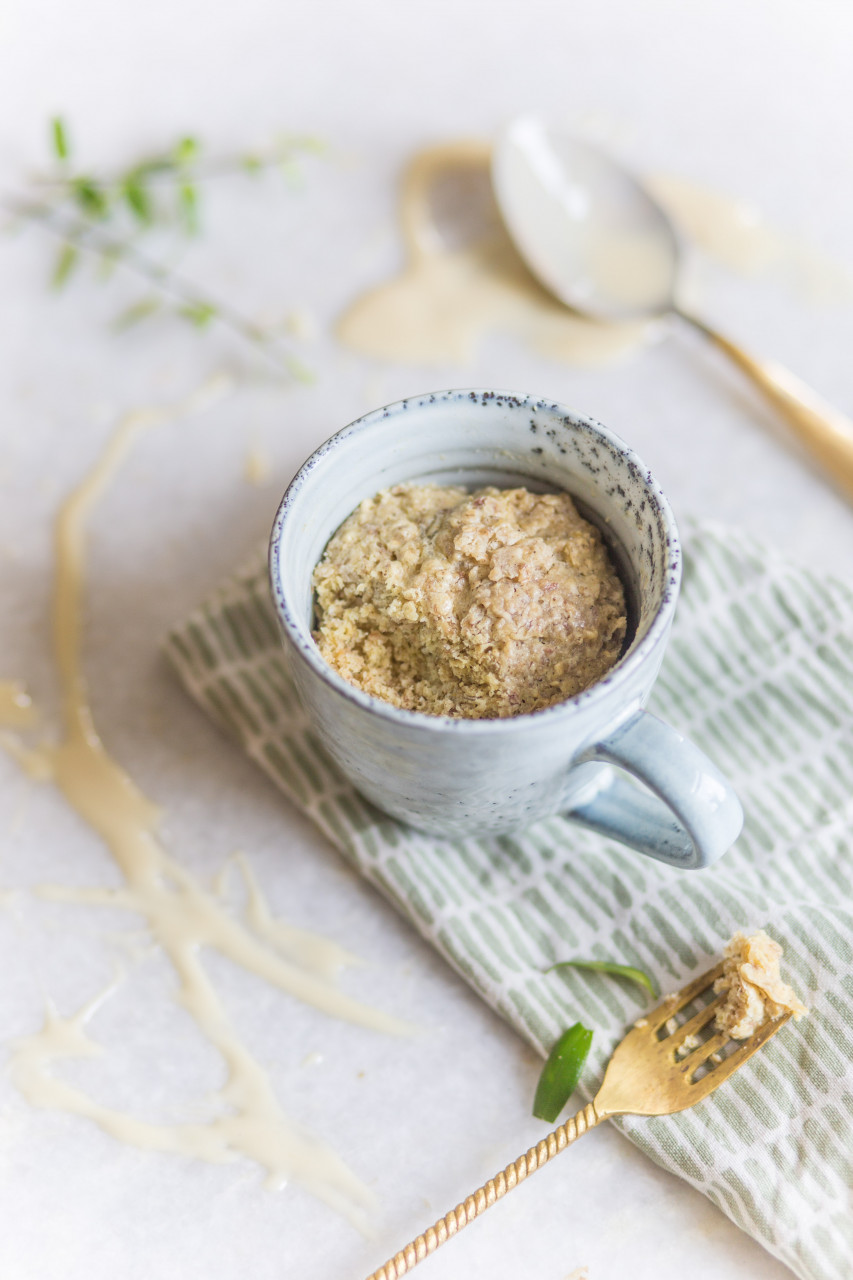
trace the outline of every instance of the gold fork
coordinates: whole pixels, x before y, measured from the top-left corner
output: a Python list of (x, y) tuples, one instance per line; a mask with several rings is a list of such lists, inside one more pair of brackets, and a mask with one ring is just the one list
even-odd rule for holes
[[(650, 1116), (670, 1114), (689, 1108), (709, 1095), (738, 1069), (790, 1019), (790, 1013), (764, 1023), (756, 1032), (722, 1060), (716, 1056), (731, 1040), (727, 1032), (717, 1032), (694, 1048), (689, 1040), (710, 1023), (725, 996), (719, 995), (669, 1034), (667, 1022), (704, 993), (723, 972), (722, 962), (662, 1002), (658, 1008), (638, 1020), (613, 1052), (600, 1090), (589, 1104), (507, 1167), (425, 1231), (370, 1276), (366, 1280), (397, 1280), (571, 1143), (605, 1119), (626, 1114)], [(695, 1073), (701, 1066), (706, 1070), (697, 1080)]]

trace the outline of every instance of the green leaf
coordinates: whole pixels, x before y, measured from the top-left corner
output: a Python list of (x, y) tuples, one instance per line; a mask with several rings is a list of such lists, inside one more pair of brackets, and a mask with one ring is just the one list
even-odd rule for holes
[(574, 959), (556, 963), (545, 972), (551, 972), (568, 967), (590, 970), (609, 974), (626, 979), (644, 987), (652, 997), (657, 997), (658, 993), (652, 978), (644, 971), (636, 967), (605, 961)]
[(198, 233), (199, 227), (197, 190), (192, 184), (184, 183), (179, 187), (178, 195), (179, 211), (184, 227), (188, 234), (193, 235)]
[(256, 176), (261, 173), (264, 168), (264, 162), (256, 153), (248, 153), (242, 157), (242, 164), (245, 171), (252, 176)]
[(64, 123), (61, 117), (54, 117), (51, 122), (51, 135), (54, 153), (60, 161), (64, 161), (68, 159), (70, 154), (70, 147)]
[(285, 181), (290, 190), (295, 192), (302, 189), (304, 182), (302, 171), (300, 166), (295, 157), (289, 155), (280, 159), (278, 163), (279, 172)]
[(150, 225), (153, 220), (153, 209), (150, 195), (142, 180), (137, 176), (138, 172), (127, 176), (123, 182), (122, 193), (128, 206), (138, 221), (144, 225)]
[(314, 135), (300, 134), (280, 134), (275, 139), (274, 146), (279, 158), (286, 158), (296, 152), (318, 155), (328, 151), (328, 144), (325, 140)]
[(162, 308), (162, 299), (152, 295), (141, 300), (130, 306), (118, 315), (113, 323), (113, 327), (116, 332), (122, 332), (136, 325)]
[(179, 308), (178, 314), (200, 329), (206, 328), (217, 315), (217, 308), (211, 303), (203, 301), (188, 304)]
[(180, 139), (173, 149), (173, 158), (175, 163), (180, 167), (186, 167), (199, 157), (200, 145), (197, 139), (189, 136)]
[(117, 264), (124, 254), (124, 246), (118, 243), (111, 243), (99, 252), (99, 266), (98, 275), (101, 280), (106, 280), (111, 277)]
[(290, 140), (291, 145), (308, 154), (323, 155), (329, 150), (329, 144), (325, 139), (312, 135), (299, 135)]
[(176, 166), (172, 156), (154, 156), (137, 163), (127, 172), (124, 179), (138, 182), (143, 180), (149, 176), (154, 175), (173, 172)]
[(540, 1075), (533, 1104), (533, 1116), (553, 1124), (575, 1089), (588, 1056), (594, 1032), (577, 1022), (560, 1036), (552, 1048)]
[(73, 179), (71, 186), (72, 195), (81, 210), (89, 216), (98, 219), (103, 219), (108, 215), (109, 203), (106, 193), (94, 180), (84, 176), (80, 176)]
[(51, 279), (51, 287), (56, 290), (61, 289), (68, 279), (78, 262), (79, 254), (77, 247), (73, 243), (67, 242), (62, 245), (57, 256)]
[(288, 355), (286, 362), (289, 374), (296, 380), (307, 385), (311, 385), (317, 380), (312, 369), (311, 369), (295, 356)]

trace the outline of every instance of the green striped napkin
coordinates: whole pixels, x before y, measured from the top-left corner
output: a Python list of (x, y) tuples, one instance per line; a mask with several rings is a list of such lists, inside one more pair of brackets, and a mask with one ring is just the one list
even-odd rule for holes
[(444, 841), (407, 829), (364, 802), (322, 753), (291, 688), (261, 558), (225, 585), (167, 640), (167, 653), (191, 694), (470, 983), (528, 1041), (544, 1054), (564, 1027), (579, 1017), (595, 1029), (594, 1053), (584, 1077), (589, 1098), (623, 1029), (648, 1007), (643, 991), (606, 975), (572, 970), (543, 974), (549, 964), (572, 956), (616, 960), (650, 970), (666, 993), (710, 966), (734, 930), (764, 927), (785, 946), (785, 972), (812, 1012), (797, 1025), (790, 1024), (722, 1088), (692, 1110), (670, 1117), (616, 1122), (656, 1162), (685, 1178), (802, 1277), (849, 1277), (853, 1272), (853, 649), (853, 591), (800, 570), (740, 534), (705, 526), (690, 537), (679, 614), (650, 708), (699, 743), (734, 781), (747, 812), (744, 834), (720, 864), (704, 872), (680, 872), (648, 860), (555, 816), (513, 836)]

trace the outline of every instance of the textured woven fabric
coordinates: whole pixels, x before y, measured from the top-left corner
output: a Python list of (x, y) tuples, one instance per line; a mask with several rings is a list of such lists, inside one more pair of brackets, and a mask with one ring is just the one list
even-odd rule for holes
[(734, 781), (746, 812), (745, 832), (719, 865), (705, 872), (680, 872), (655, 863), (555, 816), (519, 835), (446, 841), (414, 832), (365, 803), (326, 758), (292, 691), (261, 558), (223, 587), (167, 639), (167, 653), (191, 694), (465, 978), (528, 1041), (544, 1054), (565, 1026), (579, 1018), (595, 1029), (594, 1051), (585, 1075), (587, 1097), (592, 1096), (614, 1044), (648, 1005), (641, 990), (607, 976), (573, 969), (544, 974), (550, 963), (573, 956), (621, 961), (647, 969), (668, 992), (710, 966), (734, 930), (764, 927), (785, 947), (785, 973), (811, 1010), (809, 1017), (787, 1026), (722, 1088), (694, 1108), (677, 1116), (616, 1121), (651, 1158), (689, 1181), (803, 1278), (847, 1278), (853, 1272), (853, 592), (805, 573), (738, 533), (703, 527), (688, 540), (684, 586), (673, 635), (650, 709), (696, 741)]

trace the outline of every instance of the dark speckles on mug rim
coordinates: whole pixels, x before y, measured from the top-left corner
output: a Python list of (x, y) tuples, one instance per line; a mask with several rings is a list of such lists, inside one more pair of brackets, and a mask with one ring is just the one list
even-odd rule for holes
[[(589, 416), (572, 413), (566, 406), (507, 391), (475, 389), (455, 389), (423, 393), (382, 407), (350, 423), (321, 444), (298, 471), (281, 500), (272, 529), (269, 559), (271, 590), (279, 621), (285, 635), (317, 675), (341, 696), (383, 718), (418, 726), (422, 729), (474, 736), (484, 733), (509, 733), (522, 722), (573, 715), (580, 707), (616, 697), (621, 686), (629, 684), (635, 670), (667, 636), (681, 577), (681, 553), (677, 530), (666, 497), (644, 464), (617, 435)], [(412, 409), (449, 402), (473, 404), (488, 409), (500, 408), (525, 415), (518, 441), (528, 438), (531, 461), (541, 468), (544, 450), (529, 437), (546, 435), (559, 454), (568, 454), (567, 445), (572, 447), (579, 465), (593, 477), (617, 467), (645, 491), (638, 501), (630, 500), (623, 486), (614, 484), (611, 492), (646, 532), (644, 551), (650, 574), (656, 573), (655, 541), (666, 548), (667, 580), (661, 587), (660, 603), (644, 635), (602, 680), (570, 700), (524, 715), (502, 719), (477, 720), (431, 716), (394, 707), (348, 684), (325, 663), (282, 585), (281, 533), (307, 480), (330, 454), (357, 437), (368, 435), (375, 424)], [(547, 426), (536, 418), (547, 414)], [(599, 479), (595, 487), (606, 493)], [(585, 451), (580, 436), (589, 442)]]

